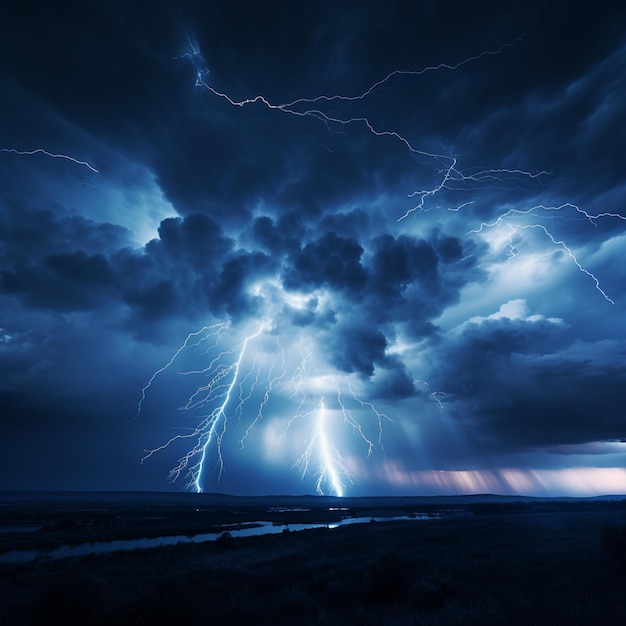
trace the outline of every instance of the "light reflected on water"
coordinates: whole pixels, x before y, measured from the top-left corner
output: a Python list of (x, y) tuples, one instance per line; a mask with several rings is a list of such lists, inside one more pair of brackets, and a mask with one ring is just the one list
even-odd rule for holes
[(51, 559), (60, 559), (90, 555), (159, 547), (190, 543), (199, 543), (218, 540), (226, 531), (232, 537), (245, 537), (294, 532), (310, 529), (321, 528), (333, 529), (342, 526), (362, 523), (400, 521), (415, 521), (433, 519), (433, 516), (423, 515), (409, 515), (392, 517), (355, 517), (322, 523), (303, 523), (277, 524), (270, 522), (251, 522), (242, 527), (234, 528), (230, 525), (225, 525), (223, 530), (190, 536), (182, 535), (101, 542), (86, 543), (72, 546), (64, 545), (48, 551), (26, 550), (9, 552), (0, 556), (0, 563), (26, 563), (40, 558)]

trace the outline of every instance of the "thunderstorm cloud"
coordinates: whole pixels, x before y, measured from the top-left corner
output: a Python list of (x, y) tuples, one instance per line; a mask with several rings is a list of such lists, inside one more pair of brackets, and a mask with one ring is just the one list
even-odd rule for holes
[[(626, 463), (626, 299), (626, 218), (624, 170), (626, 64), (625, 10), (603, 3), (386, 3), (96, 2), (68, 4), (7, 2), (0, 12), (0, 447), (4, 470), (0, 488), (55, 489), (180, 489), (186, 486), (235, 493), (329, 493), (382, 494), (481, 491), (590, 494), (626, 490), (626, 484), (573, 480), (583, 472), (618, 469)], [(197, 444), (207, 444), (205, 467), (195, 467), (201, 446), (186, 466), (181, 460)]]

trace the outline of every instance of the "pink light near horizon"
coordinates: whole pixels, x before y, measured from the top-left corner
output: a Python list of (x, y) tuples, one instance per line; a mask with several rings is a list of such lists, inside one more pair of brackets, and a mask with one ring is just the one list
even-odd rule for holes
[(530, 469), (508, 468), (473, 470), (404, 470), (396, 462), (388, 461), (382, 465), (379, 477), (395, 488), (413, 492), (423, 490), (445, 494), (464, 494), (487, 493), (538, 496), (575, 496), (584, 497), (600, 495), (615, 495), (626, 494), (626, 468), (620, 467), (599, 468), (595, 467), (578, 467), (554, 469)]

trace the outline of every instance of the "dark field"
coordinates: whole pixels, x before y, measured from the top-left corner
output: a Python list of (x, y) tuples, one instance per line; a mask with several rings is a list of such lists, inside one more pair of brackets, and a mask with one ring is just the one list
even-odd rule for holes
[[(467, 498), (348, 498), (293, 497), (239, 498), (206, 494), (126, 494), (0, 494), (0, 556), (15, 550), (50, 550), (62, 545), (125, 539), (217, 532), (218, 540), (60, 559), (43, 556), (23, 564), (0, 564), (0, 625), (8, 624), (297, 624), (308, 625), (341, 624), (378, 625), (393, 624), (626, 624), (626, 500), (550, 500), (512, 499), (482, 496)], [(225, 531), (264, 521), (277, 524), (336, 521), (342, 517), (388, 517), (400, 515), (427, 515), (433, 519), (368, 523), (252, 537), (234, 537)]]

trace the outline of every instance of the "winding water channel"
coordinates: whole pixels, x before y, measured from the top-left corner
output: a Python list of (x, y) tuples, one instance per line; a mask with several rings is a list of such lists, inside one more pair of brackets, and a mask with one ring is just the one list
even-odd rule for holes
[(233, 529), (232, 525), (225, 525), (224, 530), (189, 536), (185, 535), (165, 536), (153, 538), (142, 538), (101, 542), (86, 543), (75, 545), (65, 545), (49, 550), (25, 550), (13, 551), (0, 555), (0, 563), (25, 563), (33, 561), (39, 558), (54, 559), (61, 559), (89, 555), (150, 548), (187, 543), (199, 543), (217, 540), (224, 532), (228, 532), (232, 537), (244, 537), (291, 532), (317, 528), (326, 528), (331, 529), (346, 525), (376, 522), (382, 523), (393, 521), (420, 521), (434, 518), (427, 515), (414, 515), (412, 516), (380, 517), (349, 517), (327, 523), (307, 523), (277, 524), (270, 522), (250, 522)]

